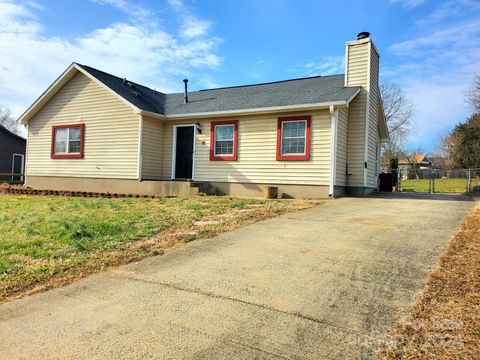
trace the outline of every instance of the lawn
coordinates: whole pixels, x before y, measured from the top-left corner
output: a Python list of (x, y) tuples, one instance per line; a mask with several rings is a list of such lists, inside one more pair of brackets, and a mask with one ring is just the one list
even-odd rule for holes
[(268, 200), (240, 199), (225, 197), (209, 197), (138, 199), (75, 198), (0, 194), (0, 302), (15, 297), (68, 283), (75, 279), (108, 267), (126, 263), (151, 255), (157, 255), (196, 239), (208, 237), (260, 220), (290, 211), (314, 206), (320, 202), (301, 200)]
[[(435, 192), (446, 193), (462, 193), (466, 192), (466, 179), (442, 179), (435, 179)], [(416, 192), (429, 192), (429, 179), (413, 179), (411, 180), (401, 180), (400, 186), (403, 191)]]

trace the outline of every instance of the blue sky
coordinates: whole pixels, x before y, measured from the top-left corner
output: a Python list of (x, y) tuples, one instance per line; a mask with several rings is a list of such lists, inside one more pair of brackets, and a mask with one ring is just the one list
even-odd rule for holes
[(39, 1), (20, 1), (0, 0), (0, 107), (9, 107), (15, 115), (20, 115), (72, 61), (90, 65), (166, 92), (181, 91), (183, 77), (188, 77), (192, 89), (253, 83), (307, 76), (344, 73), (344, 41), (354, 39), (359, 31), (369, 31), (381, 54), (381, 81), (393, 82), (403, 87), (417, 109), (408, 147), (432, 150), (439, 138), (447, 133), (454, 125), (468, 116), (469, 111), (462, 98), (475, 74), (480, 74), (480, 1), (464, 0), (453, 1), (413, 0), (356, 1), (248, 0), (236, 1), (188, 0), (140, 1), (131, 0)]

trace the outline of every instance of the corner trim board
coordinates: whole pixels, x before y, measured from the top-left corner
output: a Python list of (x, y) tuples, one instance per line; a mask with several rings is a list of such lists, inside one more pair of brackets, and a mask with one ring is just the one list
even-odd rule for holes
[(337, 129), (338, 123), (337, 119), (338, 115), (338, 110), (336, 110), (334, 106), (330, 106), (329, 110), (331, 117), (331, 133), (330, 156), (330, 171), (329, 192), (329, 196), (334, 196), (334, 189), (336, 178), (336, 151)]
[(143, 135), (143, 116), (139, 114), (139, 124), (138, 145), (137, 156), (138, 154), (137, 161), (137, 178), (140, 182), (142, 180), (143, 166), (143, 155), (142, 151)]

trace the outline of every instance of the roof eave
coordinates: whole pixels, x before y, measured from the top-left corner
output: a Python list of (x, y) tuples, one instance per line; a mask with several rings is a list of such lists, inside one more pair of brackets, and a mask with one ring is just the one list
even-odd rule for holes
[(348, 107), (348, 101), (335, 101), (333, 102), (327, 102), (307, 104), (290, 105), (286, 106), (267, 107), (247, 109), (242, 109), (223, 111), (203, 112), (167, 115), (163, 118), (172, 120), (181, 119), (194, 118), (217, 117), (236, 115), (250, 115), (263, 113), (280, 112), (280, 111), (284, 112), (299, 111), (317, 109), (327, 109), (331, 106), (340, 107)]
[(135, 112), (143, 116), (147, 116), (158, 119), (166, 119), (166, 117), (165, 115), (153, 112), (140, 109), (138, 110), (135, 111)]
[(28, 122), (53, 96), (52, 92), (56, 93), (59, 89), (65, 85), (78, 71), (75, 63), (72, 63), (47, 89), (41, 94), (33, 104), (28, 107), (23, 114), (19, 117), (18, 121), (24, 125), (28, 124)]
[(379, 94), (379, 100), (380, 120), (378, 126), (380, 138), (381, 142), (385, 143), (389, 141), (390, 139), (388, 129), (384, 112), (383, 104), (383, 100), (381, 96), (381, 94)]
[(356, 91), (346, 102), (347, 107), (348, 107), (350, 103), (359, 93), (361, 89), (361, 87), (358, 87), (358, 89)]

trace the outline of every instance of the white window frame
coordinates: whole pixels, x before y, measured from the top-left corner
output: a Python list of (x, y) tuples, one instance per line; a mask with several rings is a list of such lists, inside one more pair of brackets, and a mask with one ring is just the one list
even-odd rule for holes
[[(297, 156), (306, 155), (307, 141), (307, 120), (283, 120), (281, 124), (281, 126), (280, 151), (281, 156)], [(287, 123), (291, 123), (293, 122), (304, 122), (305, 126), (304, 133), (304, 152), (302, 153), (284, 153), (283, 145), (284, 135), (284, 124)], [(289, 137), (286, 139), (299, 139), (299, 137)]]
[[(236, 147), (235, 140), (235, 124), (231, 123), (233, 124), (223, 124), (215, 125), (214, 128), (214, 156), (218, 157), (225, 156), (234, 156), (235, 152), (235, 145)], [(232, 139), (231, 139), (233, 145), (232, 148), (232, 152), (230, 153), (221, 154), (217, 154), (216, 149), (217, 149), (216, 145), (217, 141), (216, 136), (217, 132), (217, 128), (219, 128), (220, 127), (232, 127), (233, 130), (232, 135)], [(226, 140), (229, 141), (231, 141), (230, 140)]]
[[(80, 129), (80, 138), (79, 140), (80, 144), (80, 148), (82, 144), (82, 138), (81, 140), (82, 135), (82, 131), (80, 127), (70, 126), (72, 127), (57, 128), (55, 129), (54, 140), (54, 150), (53, 154), (56, 155), (64, 155), (81, 154), (81, 149), (77, 152), (69, 152), (70, 134), (70, 130), (73, 128)], [(66, 148), (66, 152), (57, 152), (55, 151), (57, 138), (57, 131), (59, 130), (67, 130)]]

